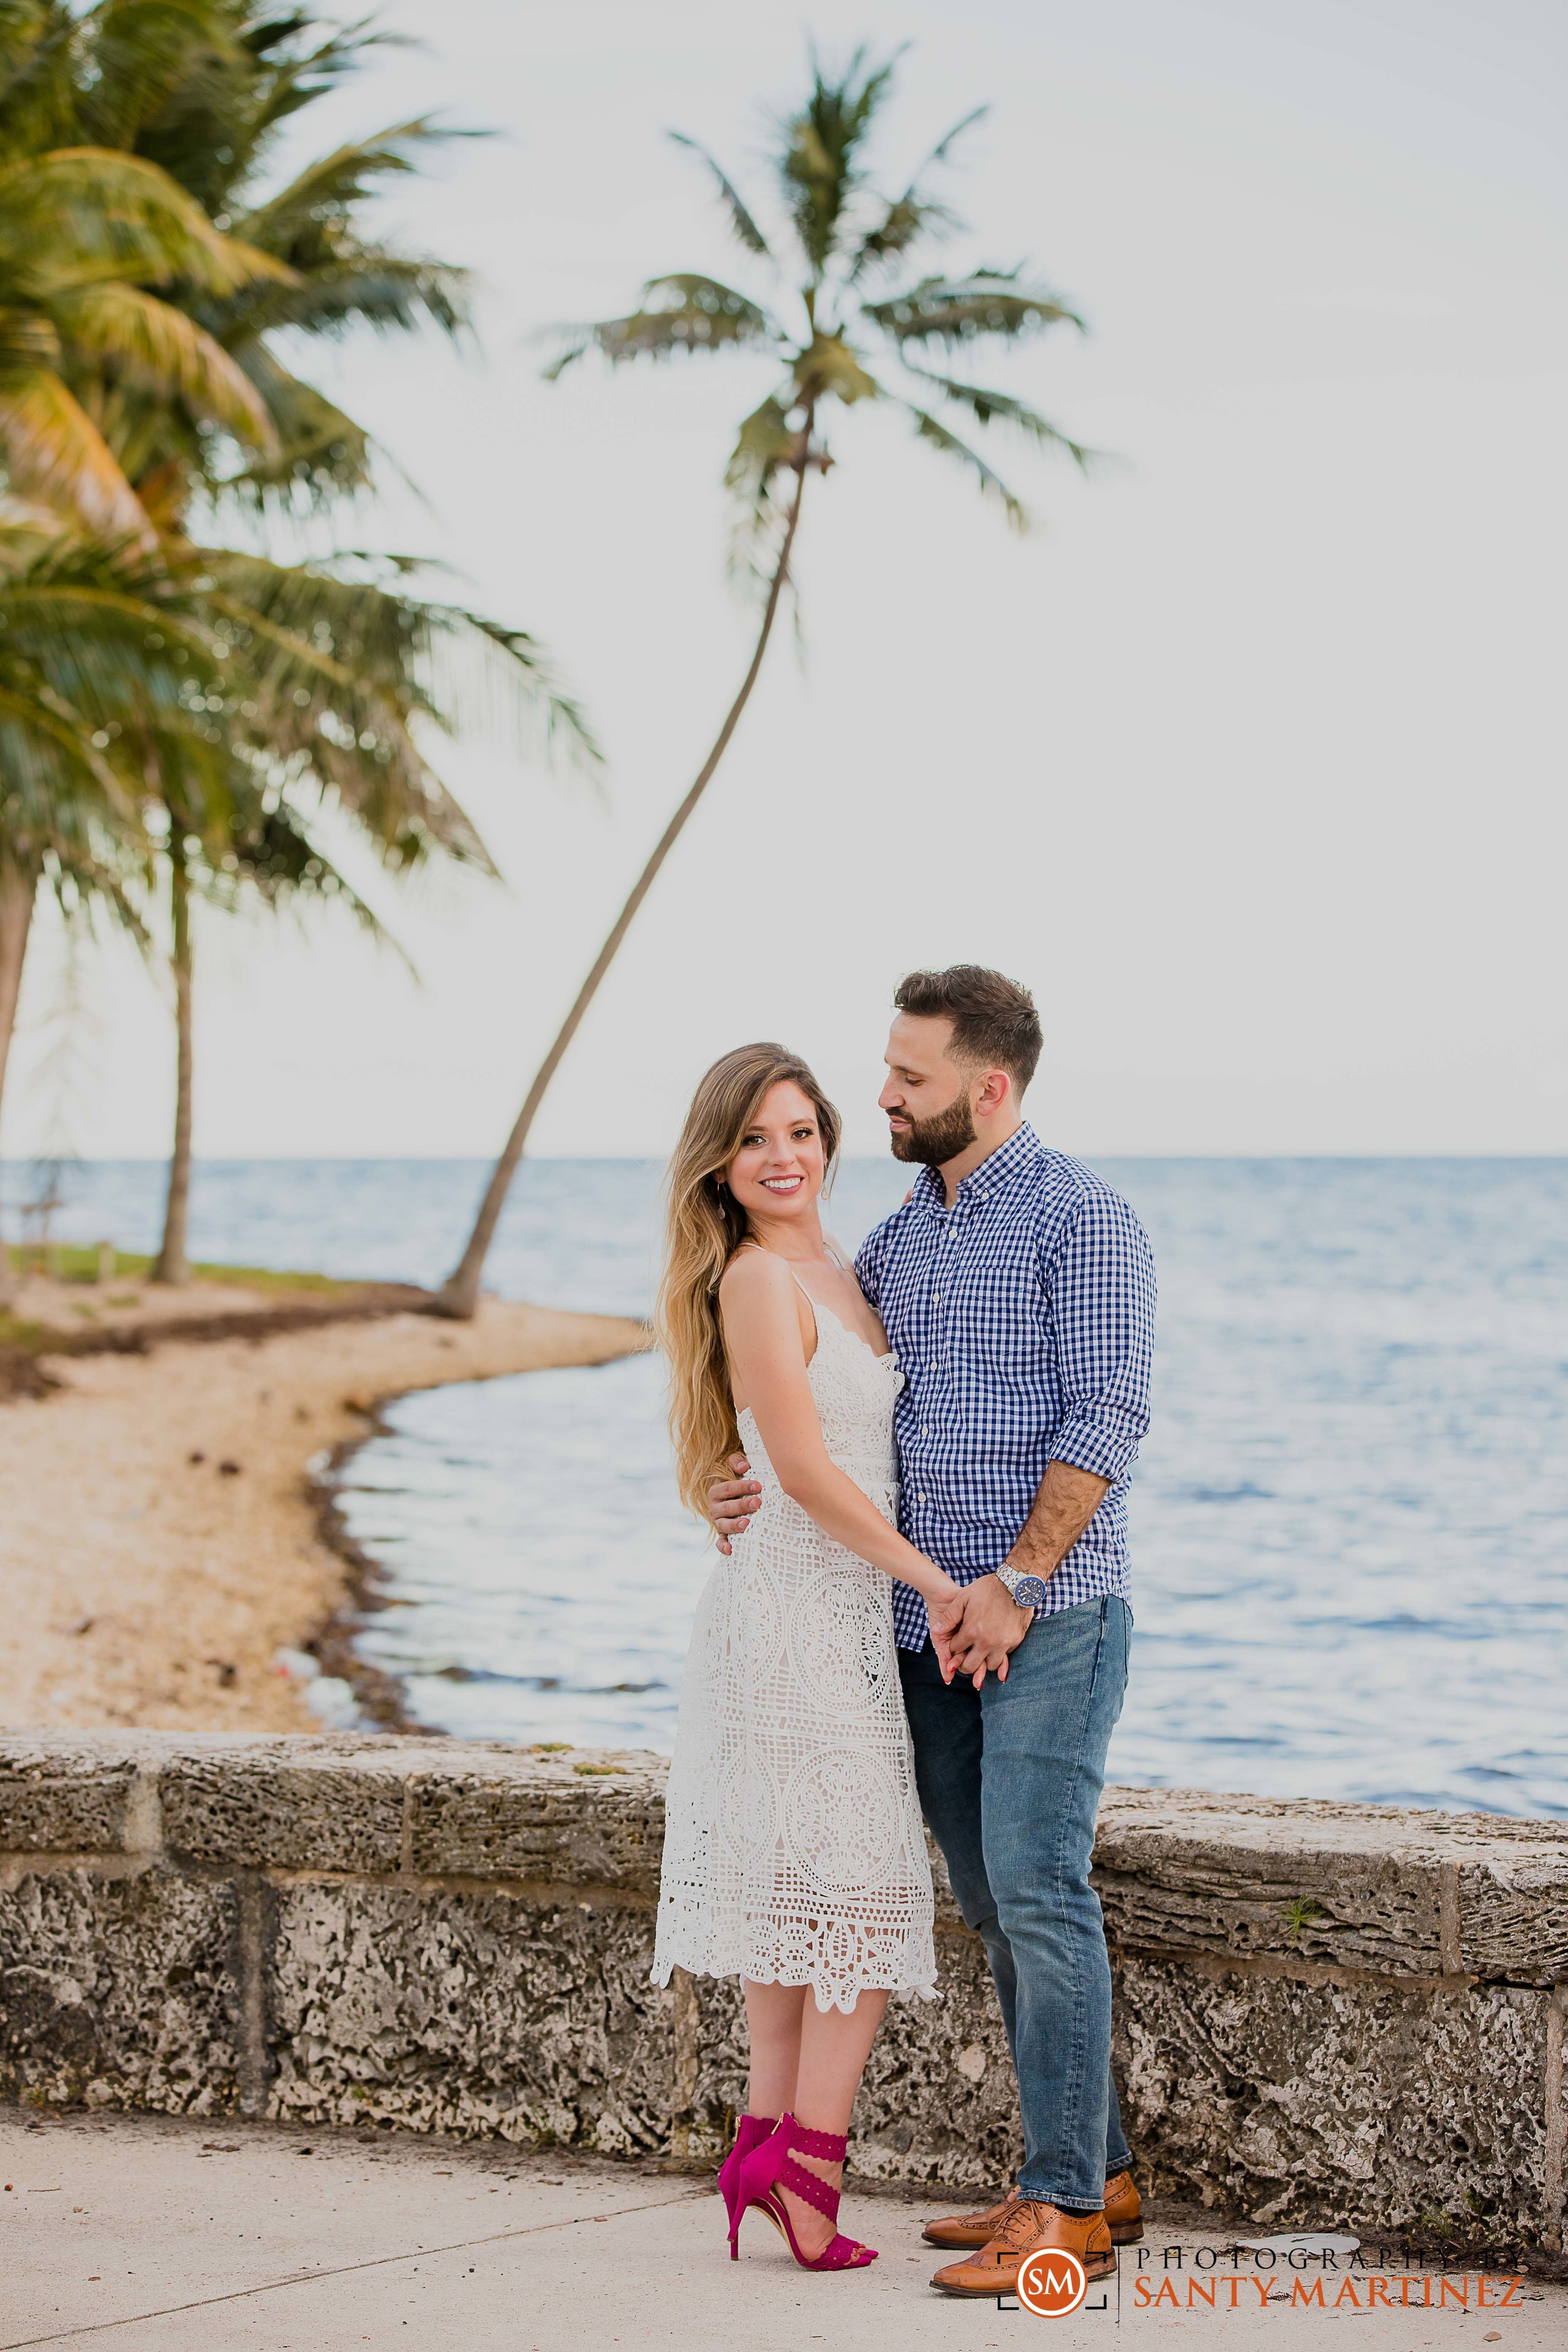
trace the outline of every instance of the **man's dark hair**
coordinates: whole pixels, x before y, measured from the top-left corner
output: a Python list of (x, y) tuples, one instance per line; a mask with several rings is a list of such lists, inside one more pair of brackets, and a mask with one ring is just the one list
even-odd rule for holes
[(1041, 1025), (1032, 995), (1025, 988), (994, 970), (961, 963), (942, 971), (918, 971), (904, 977), (893, 998), (897, 1010), (918, 1017), (945, 1017), (952, 1023), (952, 1056), (955, 1060), (1005, 1069), (1022, 1096), (1038, 1066), (1043, 1042)]

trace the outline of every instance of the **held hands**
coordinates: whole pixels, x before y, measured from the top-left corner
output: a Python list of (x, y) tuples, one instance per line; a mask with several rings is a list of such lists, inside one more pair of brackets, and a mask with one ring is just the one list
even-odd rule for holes
[(750, 1464), (743, 1454), (736, 1454), (728, 1458), (731, 1478), (712, 1483), (708, 1491), (709, 1512), (715, 1530), (717, 1550), (723, 1556), (731, 1557), (731, 1544), (748, 1530), (751, 1517), (760, 1507), (761, 1486), (750, 1476)]
[[(944, 1680), (951, 1683), (959, 1672), (966, 1675), (978, 1692), (988, 1671), (1006, 1680), (1010, 1654), (1020, 1645), (1033, 1622), (1033, 1612), (1017, 1606), (994, 1575), (988, 1574), (963, 1588), (949, 1585), (945, 1593), (927, 1597), (931, 1634)], [(729, 1457), (730, 1478), (713, 1482), (708, 1491), (708, 1504), (719, 1553), (732, 1557), (732, 1545), (746, 1533), (761, 1501), (761, 1485), (751, 1476), (748, 1458), (738, 1453)]]
[(931, 1638), (945, 1681), (951, 1682), (959, 1672), (969, 1677), (978, 1692), (988, 1670), (1005, 1681), (1010, 1655), (1022, 1643), (1034, 1622), (1033, 1611), (1019, 1607), (994, 1574), (986, 1574), (930, 1608)]

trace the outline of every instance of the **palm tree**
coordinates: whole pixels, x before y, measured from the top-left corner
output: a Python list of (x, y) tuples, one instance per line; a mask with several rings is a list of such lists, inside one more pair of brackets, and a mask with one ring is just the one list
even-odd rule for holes
[[(104, 916), (146, 944), (142, 908), (153, 850), (141, 814), (142, 779), (131, 752), (133, 736), (147, 726), (168, 726), (212, 672), (209, 643), (125, 563), (123, 551), (61, 537), (54, 517), (22, 513), (14, 504), (0, 519), (0, 1108), (32, 916), (40, 893), (51, 893), (68, 920), (86, 924)], [(0, 1297), (10, 1287), (9, 1255), (0, 1246)]]
[(352, 891), (315, 836), (327, 811), (347, 818), (386, 868), (404, 875), (438, 854), (491, 876), (496, 871), (475, 826), (427, 762), (419, 733), (452, 726), (466, 688), (498, 686), (527, 717), (542, 709), (545, 726), (587, 744), (580, 713), (559, 691), (534, 641), (464, 608), (411, 593), (417, 566), (409, 559), (346, 559), (290, 566), (223, 550), (189, 548), (180, 558), (192, 613), (210, 634), (218, 676), (194, 684), (184, 710), (145, 737), (145, 773), (166, 867), (176, 1020), (176, 1111), (163, 1235), (153, 1278), (173, 1283), (185, 1279), (194, 1075), (192, 898), (231, 907), (249, 897), (275, 908), (305, 898), (345, 906), (372, 932), (385, 937), (371, 909)]
[(366, 215), (384, 184), (417, 171), (426, 150), (455, 134), (427, 117), (400, 124), (315, 158), (279, 186), (268, 179), (280, 138), (298, 135), (297, 117), (361, 68), (384, 37), (363, 27), (329, 26), (302, 10), (271, 12), (249, 0), (181, 0), (177, 7), (149, 5), (147, 0), (37, 0), (0, 22), (0, 161), (66, 137), (116, 154), (173, 188), (209, 231), (256, 265), (225, 282), (190, 272), (163, 291), (244, 387), (267, 422), (266, 440), (247, 445), (219, 419), (126, 368), (121, 350), (109, 348), (84, 396), (151, 512), (177, 524), (194, 494), (300, 510), (368, 487), (372, 455), (366, 432), (291, 368), (289, 337), (341, 334), (353, 326), (406, 332), (426, 322), (457, 338), (467, 328), (467, 273), (374, 235)]
[[(142, 803), (163, 846), (176, 1017), (176, 1114), (159, 1279), (182, 1278), (191, 1154), (192, 894), (238, 904), (243, 881), (268, 901), (338, 891), (341, 881), (310, 839), (309, 817), (330, 800), (395, 869), (437, 850), (493, 871), (474, 830), (426, 764), (414, 734), (444, 722), (454, 696), (437, 686), (444, 648), (480, 654), (552, 744), (591, 762), (599, 758), (579, 710), (555, 686), (538, 645), (526, 634), (406, 592), (407, 562), (281, 566), (195, 543), (197, 519), (237, 505), (259, 515), (320, 510), (370, 486), (368, 436), (287, 362), (300, 336), (435, 325), (454, 337), (466, 326), (465, 273), (374, 236), (363, 217), (384, 180), (414, 170), (441, 128), (419, 120), (332, 151), (274, 190), (265, 177), (284, 125), (359, 65), (376, 37), (233, 0), (33, 2), (0, 15), (0, 305), (13, 251), (27, 299), (50, 296), (47, 399), (5, 365), (6, 311), (0, 307), (0, 447), (12, 478), (82, 520), (121, 530), (132, 563), (162, 565), (164, 602), (199, 633), (220, 677), (187, 676), (184, 707), (135, 730)], [(7, 230), (7, 185), (29, 188), (41, 177), (57, 207), (33, 196), (34, 250)], [(136, 286), (94, 279), (87, 329), (75, 287), (131, 256)], [(73, 188), (91, 230), (85, 257), (60, 232)]]
[(860, 48), (836, 80), (812, 58), (812, 86), (804, 105), (781, 123), (773, 163), (784, 235), (771, 240), (721, 165), (692, 139), (673, 133), (710, 174), (735, 239), (773, 283), (757, 295), (697, 272), (652, 279), (631, 314), (571, 330), (546, 374), (552, 381), (595, 350), (612, 365), (738, 352), (765, 356), (781, 371), (778, 384), (742, 425), (723, 478), (736, 509), (732, 563), (763, 592), (761, 620), (751, 660), (710, 751), (653, 849), (535, 1076), (489, 1182), (466, 1249), (441, 1294), (445, 1310), (457, 1318), (474, 1313), (482, 1267), (533, 1120), (552, 1078), (650, 887), (718, 769), (759, 676), (790, 571), (808, 472), (826, 473), (832, 460), (816, 433), (827, 408), (875, 402), (900, 415), (924, 443), (960, 464), (1018, 530), (1029, 522), (1024, 503), (987, 461), (938, 411), (944, 407), (983, 427), (1005, 426), (1038, 449), (1060, 451), (1085, 467), (1090, 453), (1011, 393), (986, 389), (929, 362), (929, 354), (963, 351), (988, 339), (1015, 343), (1058, 323), (1083, 326), (1076, 312), (1017, 268), (910, 275), (917, 249), (962, 226), (925, 184), (959, 136), (987, 110), (978, 108), (947, 133), (900, 195), (879, 194), (867, 174), (863, 151), (893, 88), (894, 60), (871, 65)]
[(196, 429), (276, 460), (279, 438), (263, 397), (242, 368), (188, 310), (165, 297), (178, 284), (190, 301), (223, 302), (264, 283), (279, 289), (291, 278), (285, 263), (219, 231), (190, 196), (153, 163), (94, 146), (61, 143), (42, 152), (17, 152), (4, 85), (14, 57), (17, 12), (0, 20), (0, 451), (13, 491), (60, 509), (81, 528), (102, 536), (150, 540), (149, 518), (80, 383), (111, 377), (131, 397), (154, 405), (176, 403)]

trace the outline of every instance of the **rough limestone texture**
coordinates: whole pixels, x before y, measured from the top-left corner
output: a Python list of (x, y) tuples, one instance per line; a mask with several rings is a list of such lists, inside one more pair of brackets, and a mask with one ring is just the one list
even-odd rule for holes
[(210, 2113), (231, 2107), (237, 2096), (236, 1906), (233, 1888), (195, 1883), (154, 1866), (132, 1875), (101, 1875), (82, 1868), (24, 1874), (0, 1892), (0, 2090), (43, 2103), (142, 2106), (174, 2113)]
[[(103, 1734), (0, 1738), (0, 2093), (27, 2101), (377, 2124), (708, 2160), (721, 2151), (744, 2091), (744, 2015), (733, 1983), (648, 1980), (662, 1826), (664, 1761), (637, 1752), (531, 1751), (430, 1738)], [(1308, 2221), (1561, 2245), (1568, 2118), (1563, 2064), (1568, 2003), (1568, 1826), (1552, 1823), (1184, 1792), (1113, 1790), (1103, 1804), (1096, 1866), (1117, 1979), (1116, 2063), (1131, 2138), (1148, 2183), (1279, 2225)], [(852, 2161), (863, 2174), (980, 2190), (1007, 2177), (1019, 2157), (1016, 2096), (982, 1948), (957, 1915), (938, 1864), (941, 2002), (893, 2002), (860, 2094)]]

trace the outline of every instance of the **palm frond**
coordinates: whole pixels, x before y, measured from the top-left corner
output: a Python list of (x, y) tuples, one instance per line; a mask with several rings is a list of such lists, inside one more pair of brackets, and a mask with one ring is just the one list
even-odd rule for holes
[(216, 684), (220, 669), (211, 635), (179, 614), (136, 595), (80, 580), (50, 581), (44, 567), (36, 565), (21, 583), (0, 588), (0, 614), (5, 617), (6, 657), (14, 678), (25, 674), (43, 698), (81, 713), (88, 732), (174, 719), (193, 693)]
[(89, 530), (109, 539), (149, 537), (148, 518), (100, 432), (59, 377), (41, 369), (29, 375), (15, 375), (0, 385), (0, 447), (12, 485), (25, 495), (78, 520)]
[(353, 819), (355, 828), (384, 866), (395, 873), (407, 873), (438, 855), (493, 880), (500, 872), (470, 817), (411, 742), (406, 761), (383, 761), (343, 735), (330, 735), (323, 727), (310, 747), (307, 769), (321, 793)]
[(142, 289), (123, 284), (107, 283), (80, 289), (54, 301), (57, 326), (74, 350), (109, 363), (111, 372), (157, 396), (180, 399), (195, 415), (224, 426), (239, 440), (274, 455), (279, 446), (277, 432), (259, 393), (228, 353), (190, 317)]
[[(9, 781), (27, 775), (36, 787), (26, 810), (18, 805), (20, 795), (9, 789), (0, 791), (0, 835), (7, 859), (49, 893), (68, 920), (79, 920), (105, 908), (145, 949), (151, 941), (138, 905), (151, 874), (152, 846), (146, 836), (133, 837), (106, 820), (93, 803), (97, 787), (89, 772), (23, 720), (0, 713), (0, 770)], [(30, 823), (29, 809), (43, 819)]]
[(277, 436), (277, 456), (254, 462), (241, 474), (213, 484), (215, 489), (259, 509), (321, 509), (337, 499), (363, 491), (371, 486), (373, 446), (365, 430), (328, 398), (286, 369), (264, 341), (254, 339), (240, 345), (234, 356), (266, 405)]
[[(397, 45), (395, 37), (371, 33), (363, 26), (328, 27), (325, 36), (302, 10), (287, 9), (268, 17), (239, 0), (182, 0), (181, 9), (163, 12), (176, 48), (171, 61), (178, 67), (162, 101), (150, 111), (142, 105), (134, 137), (104, 142), (131, 145), (167, 171), (213, 215), (241, 210), (283, 125), (300, 109), (328, 94), (374, 47)], [(103, 0), (91, 21), (101, 24), (121, 13), (129, 21), (132, 47), (141, 14), (159, 7), (159, 0)], [(183, 13), (187, 35), (181, 56), (174, 26)], [(93, 56), (100, 87), (112, 86), (112, 74)]]
[(363, 691), (395, 714), (400, 728), (416, 709), (445, 725), (448, 710), (501, 698), (521, 734), (539, 729), (546, 749), (584, 771), (601, 766), (604, 757), (579, 703), (563, 688), (549, 655), (534, 637), (465, 606), (425, 599), (383, 584), (378, 573), (402, 582), (425, 568), (411, 559), (337, 557), (329, 563), (288, 566), (225, 550), (198, 551), (226, 614), (265, 634), (271, 647), (272, 684), (280, 692)]
[(770, 395), (743, 422), (725, 470), (724, 486), (733, 502), (728, 563), (731, 576), (754, 586), (772, 576), (784, 515), (773, 494), (773, 480), (800, 453), (801, 434), (787, 421), (795, 395), (794, 384), (786, 384), (781, 394)]
[(681, 132), (673, 131), (668, 134), (673, 142), (696, 154), (706, 166), (716, 181), (734, 233), (742, 246), (754, 255), (771, 261), (773, 257), (763, 235), (735, 187), (714, 157), (695, 140)]
[(976, 480), (983, 492), (1001, 504), (1010, 525), (1020, 532), (1029, 528), (1030, 519), (1026, 507), (979, 454), (936, 418), (912, 403), (901, 404), (915, 423), (918, 436), (965, 466)]
[(442, 625), (457, 635), (466, 633), (475, 649), (494, 654), (500, 666), (495, 675), (513, 700), (514, 714), (527, 722), (539, 719), (546, 750), (559, 754), (566, 764), (588, 773), (605, 767), (605, 754), (580, 702), (562, 687), (552, 658), (531, 634), (494, 621), (465, 607), (429, 608), (445, 615)]
[[(410, 678), (377, 679), (342, 656), (342, 648), (278, 616), (289, 602), (277, 579), (252, 579), (258, 602), (214, 587), (205, 594), (209, 608), (226, 633), (234, 675), (219, 722), (200, 721), (160, 740), (161, 791), (174, 803), (183, 797), (192, 813), (189, 827), (227, 840), (235, 813), (246, 805), (247, 768), (312, 791), (339, 804), (384, 865), (406, 869), (436, 851), (489, 874), (495, 868), (473, 824), (427, 763), (409, 730), (412, 719), (442, 719), (429, 694)], [(242, 572), (244, 561), (224, 558), (221, 569)], [(208, 756), (217, 763), (209, 774), (202, 767)]]
[(948, 236), (963, 225), (948, 206), (928, 194), (922, 184), (925, 174), (948, 159), (951, 149), (963, 133), (990, 112), (988, 105), (980, 105), (964, 116), (940, 140), (901, 194), (888, 204), (879, 221), (862, 239), (848, 273), (848, 283), (855, 284), (868, 269), (902, 256), (924, 236)]
[(933, 341), (957, 347), (984, 334), (1014, 339), (1059, 322), (1084, 329), (1083, 319), (1054, 293), (1020, 284), (1021, 271), (979, 270), (957, 281), (932, 277), (891, 298), (862, 306), (862, 314), (900, 345)]
[(258, 278), (286, 278), (287, 265), (217, 231), (192, 198), (156, 166), (132, 155), (106, 149), (76, 148), (0, 166), (0, 257), (26, 291), (43, 296), (106, 277), (161, 285), (177, 278), (209, 294), (224, 296)]
[(761, 306), (721, 282), (696, 274), (675, 274), (648, 281), (643, 290), (643, 305), (626, 318), (554, 330), (567, 346), (544, 371), (546, 381), (555, 381), (567, 367), (591, 351), (597, 350), (614, 365), (636, 359), (664, 359), (678, 355), (782, 340), (780, 329)]
[(41, 369), (53, 371), (58, 367), (61, 357), (60, 337), (52, 320), (35, 307), (9, 304), (0, 309), (0, 379)]
[(794, 398), (794, 386), (785, 386), (784, 397), (770, 395), (743, 422), (725, 470), (724, 487), (733, 495), (751, 501), (766, 488), (774, 472), (791, 460), (799, 448), (800, 432), (789, 425), (788, 417)]
[[(111, 767), (93, 743), (90, 733), (72, 713), (50, 709), (47, 700), (33, 693), (22, 692), (0, 677), (0, 718), (6, 721), (13, 761), (22, 742), (30, 745), (34, 758), (43, 749), (89, 782), (110, 805), (119, 796), (119, 787)], [(24, 752), (21, 764), (29, 764)]]
[(368, 139), (347, 143), (307, 165), (286, 186), (235, 220), (235, 234), (300, 269), (329, 257), (336, 236), (387, 179), (417, 172), (425, 151), (455, 139), (484, 135), (441, 124), (433, 117), (420, 117), (392, 126)]
[(848, 274), (848, 283), (856, 283), (871, 268), (900, 257), (923, 238), (949, 236), (963, 226), (956, 215), (945, 205), (913, 186), (887, 205), (879, 222), (862, 239)]
[(406, 678), (427, 646), (430, 606), (385, 588), (371, 573), (371, 562), (353, 556), (288, 565), (248, 551), (210, 547), (192, 549), (192, 556), (218, 600), (232, 600), (341, 666), (344, 677), (356, 671), (382, 684)]
[(1095, 461), (1098, 453), (1076, 440), (1014, 395), (980, 387), (929, 371), (906, 359), (904, 363), (909, 374), (939, 389), (949, 399), (968, 408), (979, 424), (985, 426), (996, 421), (1009, 424), (1039, 447), (1061, 450), (1085, 473)]
[(784, 143), (778, 162), (783, 193), (815, 285), (819, 283), (837, 247), (850, 202), (863, 177), (856, 159), (879, 110), (889, 94), (897, 57), (867, 69), (865, 47), (857, 48), (837, 80), (828, 79), (814, 54), (813, 86), (803, 110), (784, 124)]
[(60, 528), (60, 514), (39, 502), (32, 501), (7, 491), (0, 494), (0, 575), (24, 568), (58, 538)]
[(928, 170), (936, 165), (948, 163), (953, 146), (962, 136), (991, 112), (990, 103), (986, 102), (975, 107), (959, 120), (939, 141), (916, 175), (917, 180)]
[(0, 149), (37, 152), (59, 143), (71, 119), (72, 104), (68, 73), (58, 69), (62, 28), (58, 12), (47, 0), (7, 0), (0, 12)]
[(295, 283), (250, 286), (206, 314), (216, 335), (232, 351), (256, 337), (280, 331), (340, 336), (361, 325), (381, 331), (414, 331), (424, 319), (455, 339), (469, 325), (469, 271), (430, 259), (396, 254), (344, 239), (331, 259), (300, 272)]
[(412, 974), (413, 962), (376, 914), (327, 856), (286, 799), (267, 793), (258, 777), (257, 797), (241, 802), (225, 839), (223, 868), (275, 908), (293, 899), (328, 899), (341, 906), (381, 944), (393, 947)]
[(245, 55), (238, 39), (240, 13), (219, 0), (102, 0), (89, 14), (83, 31), (90, 48), (90, 71), (81, 94), (84, 125), (94, 143), (132, 150), (194, 81), (233, 80)]
[(95, 836), (84, 840), (53, 843), (37, 878), (53, 900), (67, 926), (96, 935), (97, 918), (106, 913), (146, 957), (153, 954), (155, 942), (143, 915), (153, 863), (151, 844), (137, 857), (125, 855), (112, 840), (100, 841)]

